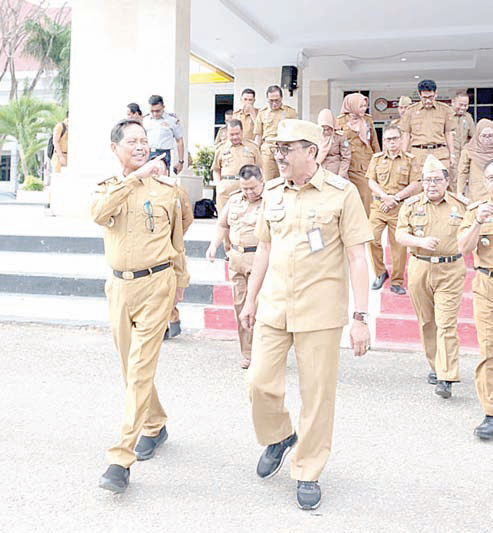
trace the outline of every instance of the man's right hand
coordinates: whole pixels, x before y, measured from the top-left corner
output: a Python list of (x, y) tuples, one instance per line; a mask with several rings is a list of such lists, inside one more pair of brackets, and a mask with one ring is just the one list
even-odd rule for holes
[(206, 259), (212, 263), (214, 262), (216, 257), (217, 249), (213, 244), (212, 245), (211, 243), (206, 252)]
[(151, 176), (157, 176), (165, 174), (166, 170), (166, 163), (162, 160), (165, 156), (164, 152), (162, 155), (147, 162), (141, 167), (133, 173), (133, 174), (139, 178), (145, 178)]
[(425, 237), (421, 238), (421, 241), (418, 247), (423, 248), (431, 251), (435, 251), (437, 247), (440, 242), (441, 241), (437, 238), (429, 236), (430, 237)]
[(241, 312), (239, 317), (240, 321), (244, 328), (248, 330), (252, 330), (254, 326), (255, 322), (256, 308), (256, 304), (247, 301), (244, 306)]
[(483, 223), (488, 219), (493, 217), (493, 204), (489, 203), (484, 203), (486, 204), (481, 204), (478, 208), (476, 217), (478, 221), (478, 222)]

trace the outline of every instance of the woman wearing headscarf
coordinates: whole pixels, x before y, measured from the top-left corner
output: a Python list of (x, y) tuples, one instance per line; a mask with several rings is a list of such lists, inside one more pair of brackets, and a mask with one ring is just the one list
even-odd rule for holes
[(463, 148), (461, 154), (458, 167), (458, 175), (457, 192), (463, 194), (473, 202), (481, 199), (487, 196), (487, 191), (483, 177), (483, 172), (485, 165), (493, 160), (493, 121), (486, 119), (482, 119), (478, 122), (476, 130), (472, 138)]
[(318, 125), (322, 127), (323, 131), (322, 142), (319, 147), (319, 153), (316, 162), (320, 163), (323, 168), (348, 179), (348, 171), (351, 159), (351, 152), (349, 144), (342, 131), (338, 129), (337, 121), (331, 110), (327, 109), (322, 109), (318, 116)]
[(368, 216), (370, 212), (370, 207), (372, 195), (368, 183), (366, 172), (373, 154), (380, 151), (380, 148), (372, 118), (366, 111), (368, 106), (368, 98), (359, 93), (353, 93), (345, 96), (341, 110), (341, 114), (337, 117), (339, 125), (350, 145), (351, 155), (351, 160), (348, 172), (349, 180), (355, 184), (357, 188)]

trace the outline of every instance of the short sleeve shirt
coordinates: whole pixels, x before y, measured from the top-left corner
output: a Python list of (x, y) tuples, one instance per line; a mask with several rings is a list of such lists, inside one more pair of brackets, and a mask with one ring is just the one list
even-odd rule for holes
[(147, 132), (148, 139), (150, 148), (164, 150), (173, 149), (174, 145), (174, 139), (179, 139), (183, 138), (183, 130), (179, 118), (174, 114), (164, 112), (161, 118), (156, 119), (152, 117), (145, 117), (143, 124)]
[(247, 141), (235, 146), (232, 145), (230, 141), (226, 141), (217, 148), (212, 167), (216, 172), (220, 172), (222, 176), (236, 176), (243, 165), (250, 164), (258, 165), (261, 158), (257, 145), (253, 142)]
[(433, 107), (429, 109), (425, 109), (422, 103), (418, 102), (409, 106), (400, 123), (400, 128), (402, 132), (410, 134), (410, 145), (437, 144), (446, 144), (445, 134), (453, 130), (455, 126), (453, 112), (449, 105), (439, 102), (435, 102)]
[[(340, 327), (348, 323), (348, 270), (345, 248), (371, 241), (373, 237), (365, 211), (356, 188), (348, 181), (320, 167), (308, 183), (300, 188), (287, 184), (281, 177), (266, 183), (263, 203), (256, 229), (256, 234), (260, 241), (269, 242), (271, 246), (268, 269), (259, 296), (259, 302), (256, 319), (273, 327), (293, 332), (308, 331)], [(312, 253), (308, 234), (310, 230), (321, 234), (324, 248)]]
[[(474, 266), (493, 269), (493, 217), (485, 221), (481, 226), (479, 239), (476, 247), (473, 251), (474, 262)], [(476, 202), (468, 207), (463, 221), (459, 230), (459, 236), (463, 235), (473, 225), (477, 212), (477, 208), (482, 204), (486, 202), (486, 200)]]
[(384, 190), (386, 194), (394, 195), (405, 188), (411, 183), (419, 179), (419, 170), (416, 162), (416, 158), (411, 154), (400, 151), (396, 156), (392, 157), (388, 151), (374, 155), (370, 163), (366, 176), (367, 178), (375, 181)]
[(293, 119), (297, 118), (297, 113), (295, 109), (289, 106), (283, 104), (279, 109), (273, 110), (268, 106), (261, 109), (258, 114), (255, 125), (254, 134), (261, 136), (262, 142), (271, 143), (276, 138), (278, 125), (281, 120), (288, 119)]

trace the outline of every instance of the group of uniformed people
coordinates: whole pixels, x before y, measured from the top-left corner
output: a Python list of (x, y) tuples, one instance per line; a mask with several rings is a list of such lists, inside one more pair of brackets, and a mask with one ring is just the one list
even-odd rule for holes
[[(350, 333), (351, 345), (356, 356), (364, 355), (370, 347), (368, 324), (368, 269), (365, 244), (369, 244), (379, 288), (384, 284), (385, 274), (380, 235), (387, 225), (392, 249), (392, 291), (401, 295), (407, 246), (410, 250), (409, 286), (430, 368), (428, 380), (436, 384), (436, 394), (450, 398), (452, 382), (459, 380), (458, 363), (457, 316), (466, 271), (462, 254), (474, 251), (477, 274), (474, 282), (475, 314), (482, 359), (476, 370), (477, 389), (486, 417), (474, 432), (482, 438), (493, 438), (493, 330), (488, 329), (493, 320), (493, 192), (493, 163), (486, 166), (483, 182), (487, 195), (466, 209), (466, 199), (452, 191), (446, 162), (453, 166), (450, 113), (435, 101), (436, 88), (430, 80), (419, 88), (422, 101), (405, 109), (401, 125), (389, 124), (383, 132), (384, 152), (379, 149), (366, 98), (358, 93), (346, 96), (341, 115), (336, 119), (330, 110), (321, 110), (317, 124), (297, 119), (295, 110), (283, 104), (281, 87), (271, 86), (266, 90), (267, 106), (260, 110), (254, 108), (255, 94), (249, 88), (242, 93), (242, 106), (227, 123), (224, 139), (218, 143), (213, 166), (220, 204), (218, 224), (206, 256), (212, 262), (222, 241), (226, 241), (243, 366), (249, 369), (247, 377), (253, 422), (259, 443), (265, 446), (257, 466), (257, 476), (268, 479), (279, 471), (288, 452), (297, 445), (290, 469), (296, 484), (296, 500), (301, 509), (316, 509), (322, 498), (318, 480), (330, 453), (340, 342), (343, 327), (348, 321), (348, 278), (353, 286), (354, 310)], [(120, 356), (126, 390), (124, 414), (119, 442), (108, 450), (109, 467), (100, 479), (100, 487), (120, 493), (129, 485), (130, 467), (136, 460), (150, 459), (167, 437), (166, 414), (158, 399), (154, 376), (163, 336), (172, 309), (188, 284), (183, 241), (184, 226), (183, 203), (176, 185), (167, 175), (166, 153), (149, 161), (151, 145), (140, 120), (121, 120), (111, 132), (111, 148), (121, 162), (122, 174), (99, 183), (91, 208), (94, 220), (105, 227), (105, 254), (114, 272), (106, 287), (115, 343)], [(284, 405), (286, 358), (291, 345), (296, 349), (302, 405), (297, 432)], [(437, 111), (443, 119), (443, 145), (438, 140), (438, 120), (426, 115)], [(424, 141), (423, 124), (431, 124), (437, 137)], [(417, 155), (405, 151), (409, 143)]]

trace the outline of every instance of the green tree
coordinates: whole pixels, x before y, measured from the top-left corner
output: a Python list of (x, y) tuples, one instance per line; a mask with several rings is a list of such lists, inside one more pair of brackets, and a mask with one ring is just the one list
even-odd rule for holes
[(49, 135), (58, 121), (59, 117), (63, 115), (60, 111), (59, 107), (54, 104), (36, 99), (28, 92), (24, 92), (20, 98), (11, 100), (7, 106), (0, 108), (0, 135), (5, 135), (14, 138), (18, 144), (23, 176), (32, 175), (38, 175), (39, 165), (37, 153), (45, 147)]
[(55, 69), (57, 72), (54, 82), (59, 99), (63, 103), (67, 102), (68, 96), (70, 65), (70, 54), (71, 28), (69, 24), (63, 24), (45, 15), (41, 17), (28, 19), (25, 23), (26, 39), (23, 50), (24, 54), (32, 57), (38, 60), (40, 65), (37, 73), (35, 77), (32, 81), (29, 90), (32, 92), (44, 72), (48, 69)]

